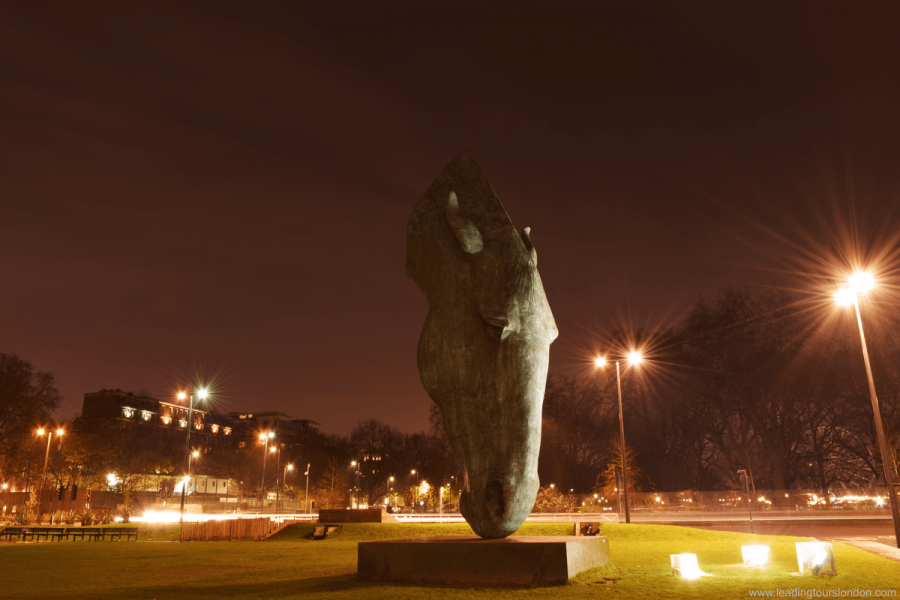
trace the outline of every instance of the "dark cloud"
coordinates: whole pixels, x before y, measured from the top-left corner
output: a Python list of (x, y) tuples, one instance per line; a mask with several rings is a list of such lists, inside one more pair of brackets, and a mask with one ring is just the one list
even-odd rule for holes
[(413, 206), (440, 170), (461, 150), (473, 150), (517, 227), (532, 226), (543, 281), (561, 333), (551, 350), (551, 369), (576, 373), (595, 330), (625, 324), (672, 325), (696, 297), (727, 284), (801, 285), (782, 272), (790, 256), (773, 232), (794, 239), (827, 239), (819, 216), (855, 212), (863, 233), (900, 227), (890, 207), (897, 204), (900, 122), (894, 4), (745, 3), (578, 3), (403, 5), (321, 3), (163, 2), (148, 4), (47, 2), (0, 4), (0, 351), (16, 353), (58, 376), (66, 415), (80, 409), (80, 394), (102, 388), (146, 389), (163, 397), (193, 376), (215, 377), (222, 409), (268, 408), (322, 421), (325, 430), (347, 432), (358, 419), (381, 418), (407, 430), (425, 428), (429, 402), (418, 381), (414, 354), (426, 307), (404, 272), (406, 223)]
[(603, 86), (623, 88), (651, 85), (654, 81), (641, 51), (612, 37), (596, 13), (590, 9), (578, 14), (528, 3), (512, 2), (495, 2), (487, 9), (478, 29), (476, 45), (480, 57), (485, 64), (502, 72), (519, 82), (540, 90), (582, 93)]

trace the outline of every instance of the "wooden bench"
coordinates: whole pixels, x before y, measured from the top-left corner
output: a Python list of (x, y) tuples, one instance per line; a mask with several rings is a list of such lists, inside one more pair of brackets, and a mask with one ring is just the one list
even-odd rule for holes
[(111, 541), (114, 537), (119, 541), (121, 541), (121, 537), (125, 535), (127, 540), (133, 537), (136, 542), (138, 538), (138, 527), (114, 527), (112, 528), (108, 528), (104, 531), (110, 538)]
[(0, 533), (0, 538), (6, 537), (9, 541), (13, 541), (13, 536), (20, 540), (24, 540), (29, 535), (33, 538), (32, 528), (28, 527), (5, 527)]
[(88, 527), (80, 527), (76, 528), (69, 528), (67, 531), (67, 540), (69, 534), (73, 540), (80, 537), (82, 540), (86, 538), (89, 540), (93, 539), (98, 540), (104, 539), (104, 529), (99, 527), (94, 528)]
[(35, 527), (31, 528), (32, 532), (32, 538), (35, 539), (40, 540), (42, 535), (49, 542), (51, 538), (55, 538), (60, 542), (64, 536), (68, 539), (66, 528), (48, 527)]

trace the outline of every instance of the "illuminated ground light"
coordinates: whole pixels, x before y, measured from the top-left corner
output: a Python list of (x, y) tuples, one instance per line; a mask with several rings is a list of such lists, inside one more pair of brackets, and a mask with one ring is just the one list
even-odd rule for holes
[(749, 546), (742, 546), (743, 565), (746, 567), (763, 567), (767, 565), (770, 559), (770, 549), (768, 546), (760, 545), (753, 545)]
[(703, 576), (709, 576), (711, 575), (703, 572), (699, 569), (696, 554), (684, 553), (676, 555), (670, 555), (671, 566), (673, 575), (680, 576), (686, 579), (697, 579)]
[(796, 542), (796, 549), (800, 574), (804, 574), (808, 572), (815, 575), (835, 575), (837, 574), (832, 544), (824, 542)]

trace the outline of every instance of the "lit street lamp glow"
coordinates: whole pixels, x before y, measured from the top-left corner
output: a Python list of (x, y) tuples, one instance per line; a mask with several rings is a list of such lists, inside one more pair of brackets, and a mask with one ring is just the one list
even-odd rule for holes
[(835, 295), (835, 299), (836, 303), (840, 306), (849, 306), (853, 304), (856, 299), (856, 296), (852, 290), (848, 288), (845, 288), (838, 291)]
[[(626, 454), (626, 449), (623, 412), (620, 367), (620, 362), (615, 360), (617, 384), (620, 431), (620, 441), (621, 463), (625, 511), (626, 523), (630, 523), (630, 509), (628, 496)], [(628, 354), (627, 359), (630, 365), (639, 365), (642, 361), (642, 356), (639, 351), (633, 350)], [(605, 366), (606, 362), (605, 358), (600, 357), (595, 360), (595, 364), (599, 367)]]
[(870, 272), (863, 271), (857, 271), (850, 276), (849, 279), (850, 290), (855, 293), (862, 294), (868, 291), (874, 287), (874, 279)]
[(862, 352), (867, 375), (877, 437), (882, 460), (883, 473), (889, 501), (894, 529), (896, 546), (900, 548), (900, 510), (898, 506), (893, 471), (890, 458), (891, 454), (885, 438), (883, 424), (864, 332), (859, 303), (858, 294), (862, 294), (874, 287), (874, 279), (870, 273), (858, 271), (849, 277), (849, 289), (838, 293), (837, 297), (840, 304), (849, 295), (851, 300), (845, 304), (854, 306), (860, 336)]
[[(177, 394), (178, 399), (183, 400), (189, 396), (189, 403), (187, 420), (183, 421), (186, 432), (185, 445), (185, 457), (184, 461), (185, 477), (185, 482), (182, 488), (180, 504), (180, 516), (179, 521), (182, 525), (184, 521), (184, 508), (186, 496), (188, 492), (187, 483), (190, 478), (192, 455), (190, 441), (190, 434), (193, 427), (193, 404), (195, 391), (194, 384), (192, 384), (188, 394), (183, 391)], [(207, 396), (206, 389), (200, 388), (199, 399), (205, 399)]]

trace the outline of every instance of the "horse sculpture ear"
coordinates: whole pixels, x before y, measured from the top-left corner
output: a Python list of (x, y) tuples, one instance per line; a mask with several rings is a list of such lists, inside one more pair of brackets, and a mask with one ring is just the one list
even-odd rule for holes
[(526, 248), (529, 252), (531, 261), (534, 267), (538, 266), (537, 265), (537, 254), (535, 249), (530, 239), (530, 235), (531, 227), (525, 227), (522, 232), (520, 236)]
[(448, 198), (446, 210), (447, 219), (462, 248), (466, 253), (473, 254), (480, 252), (484, 246), (482, 237), (476, 226), (468, 219), (463, 215), (456, 195), (454, 191), (450, 191)]

